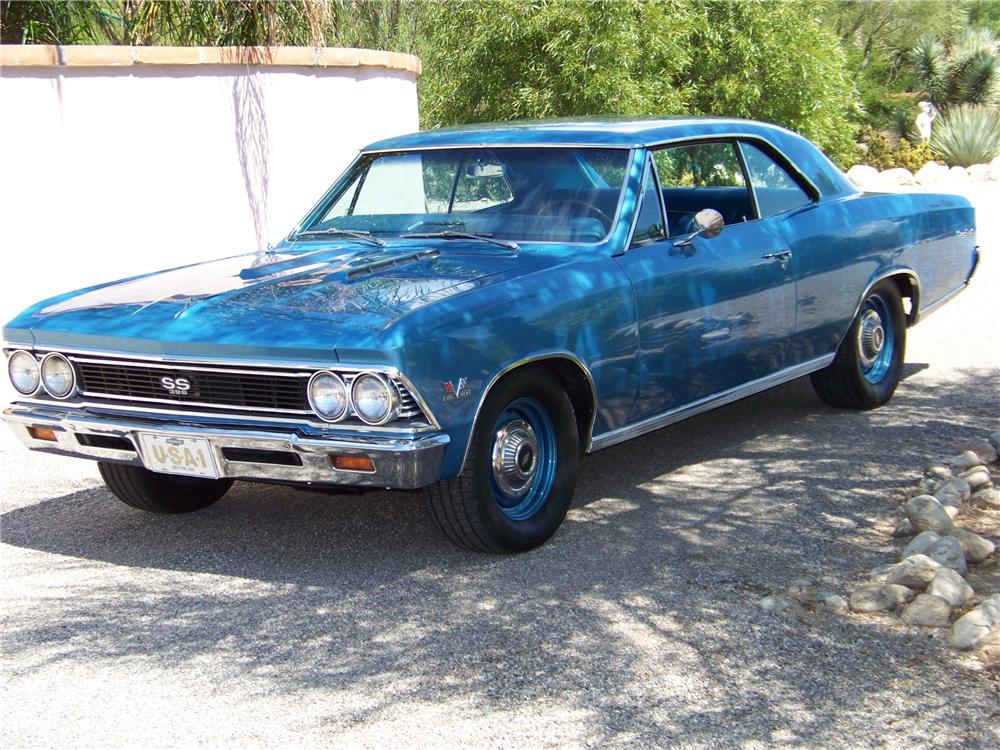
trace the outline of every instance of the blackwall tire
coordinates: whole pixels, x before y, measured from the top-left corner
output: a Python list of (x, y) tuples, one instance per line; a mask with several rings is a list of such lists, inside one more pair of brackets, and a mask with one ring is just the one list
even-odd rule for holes
[(906, 338), (906, 322), (899, 290), (893, 282), (886, 280), (878, 284), (870, 290), (830, 366), (811, 375), (812, 384), (819, 397), (826, 403), (837, 408), (864, 409), (877, 408), (890, 400), (902, 376)]
[(131, 507), (148, 512), (163, 514), (175, 514), (192, 512), (208, 507), (223, 497), (233, 484), (231, 479), (207, 479), (170, 476), (134, 466), (107, 462), (98, 462), (99, 471), (109, 490), (120, 500)]
[(554, 534), (564, 519), (575, 489), (579, 456), (579, 439), (576, 420), (571, 402), (564, 390), (542, 368), (526, 368), (503, 379), (490, 392), (474, 426), (465, 466), (461, 475), (428, 487), (425, 493), (430, 514), (440, 531), (456, 545), (478, 552), (515, 553), (538, 547)]

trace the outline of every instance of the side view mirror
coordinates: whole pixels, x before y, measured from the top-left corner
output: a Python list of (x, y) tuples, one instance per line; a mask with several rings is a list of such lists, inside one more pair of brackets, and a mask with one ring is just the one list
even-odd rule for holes
[(701, 236), (707, 239), (712, 239), (718, 236), (722, 231), (724, 227), (724, 219), (720, 212), (711, 208), (706, 208), (697, 212), (694, 217), (695, 231), (677, 240), (673, 246), (678, 247), (689, 245), (695, 237)]

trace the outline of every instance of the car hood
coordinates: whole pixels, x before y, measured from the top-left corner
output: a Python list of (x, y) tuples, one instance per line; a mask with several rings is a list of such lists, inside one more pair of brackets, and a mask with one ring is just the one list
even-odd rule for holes
[(5, 328), (7, 339), (21, 340), (27, 332), (38, 346), (87, 348), (159, 354), (271, 356), (279, 348), (289, 357), (322, 355), (328, 360), (338, 344), (356, 348), (377, 347), (380, 335), (396, 321), (415, 310), (537, 265), (540, 261), (501, 248), (487, 249), (480, 244), (449, 243), (383, 248), (334, 245), (307, 252), (276, 251), (241, 255), (123, 280), (56, 297), (29, 308)]

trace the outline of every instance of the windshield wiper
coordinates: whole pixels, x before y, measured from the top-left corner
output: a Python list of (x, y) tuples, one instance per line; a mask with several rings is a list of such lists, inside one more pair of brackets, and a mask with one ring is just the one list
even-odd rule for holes
[(519, 250), (519, 246), (516, 242), (494, 238), (491, 234), (448, 230), (447, 231), (411, 233), (401, 235), (402, 238), (428, 238), (451, 239), (468, 239), (477, 240), (494, 244), (507, 248), (516, 252)]
[(350, 238), (369, 242), (379, 247), (385, 247), (386, 243), (382, 240), (372, 236), (370, 232), (362, 230), (354, 230), (334, 228), (326, 228), (328, 229), (309, 230), (305, 230), (296, 234), (293, 239), (296, 240), (304, 236), (312, 235), (321, 236), (344, 236)]

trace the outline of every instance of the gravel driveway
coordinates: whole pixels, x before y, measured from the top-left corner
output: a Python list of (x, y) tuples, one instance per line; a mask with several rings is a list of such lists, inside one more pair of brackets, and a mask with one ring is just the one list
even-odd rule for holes
[(983, 262), (972, 288), (911, 332), (905, 380), (890, 405), (872, 413), (837, 412), (821, 405), (805, 379), (591, 456), (583, 462), (576, 501), (561, 532), (544, 548), (516, 557), (477, 556), (454, 549), (436, 534), (417, 494), (326, 495), (243, 483), (206, 512), (174, 518), (141, 514), (111, 499), (88, 462), (31, 454), (0, 434), (0, 472), (3, 660), (0, 739), (3, 747), (206, 746), (537, 747), (631, 746), (722, 747), (999, 747), (999, 681), (974, 658), (948, 649), (941, 634), (902, 627), (891, 618), (827, 614), (798, 617), (762, 610), (757, 600), (796, 579), (828, 577), (827, 586), (844, 593), (871, 568), (892, 559), (883, 524), (895, 495), (916, 478), (923, 458), (1000, 425), (1000, 342), (996, 309), (1000, 286), (1000, 186), (981, 190)]

